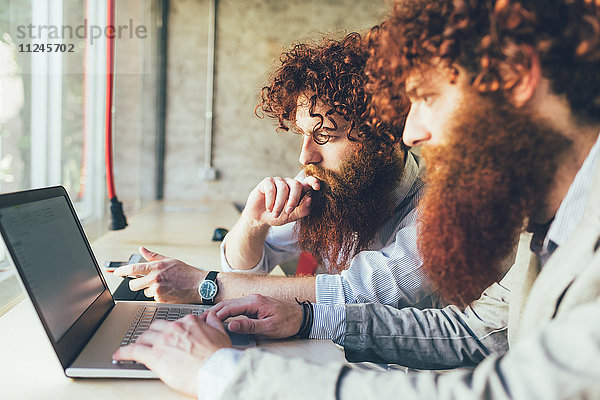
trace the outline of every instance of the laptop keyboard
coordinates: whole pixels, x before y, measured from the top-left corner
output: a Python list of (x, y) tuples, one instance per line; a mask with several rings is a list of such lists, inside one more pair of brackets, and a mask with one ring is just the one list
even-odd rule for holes
[(174, 321), (189, 314), (196, 315), (202, 314), (203, 310), (199, 310), (164, 306), (142, 306), (138, 311), (120, 345), (122, 347), (134, 343), (141, 334), (146, 331), (153, 321), (160, 320)]
[[(200, 309), (195, 309), (174, 307), (162, 305), (160, 306), (144, 306), (140, 307), (131, 323), (129, 328), (120, 345), (122, 347), (134, 343), (149, 327), (154, 321), (159, 320), (174, 321), (185, 316), (190, 314), (200, 316), (204, 310)], [(225, 322), (225, 327), (231, 339), (233, 346), (243, 348), (250, 346), (254, 343), (251, 335), (246, 335), (234, 333), (227, 330), (227, 325)], [(136, 367), (144, 367), (143, 365), (131, 360), (117, 361), (113, 359), (113, 364), (118, 364), (123, 366)]]

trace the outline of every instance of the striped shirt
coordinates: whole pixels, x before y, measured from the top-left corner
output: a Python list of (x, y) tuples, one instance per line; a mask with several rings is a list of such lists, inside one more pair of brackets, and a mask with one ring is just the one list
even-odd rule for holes
[(600, 134), (574, 179), (566, 195), (560, 205), (554, 219), (550, 225), (541, 246), (537, 248), (532, 245), (532, 250), (540, 257), (541, 265), (545, 264), (552, 254), (573, 232), (580, 222), (584, 212), (591, 188), (594, 177), (594, 172), (600, 156)]
[[(417, 218), (416, 207), (422, 195), (424, 186), (421, 176), (424, 172), (423, 162), (418, 156), (409, 151), (401, 180), (394, 189), (395, 209), (377, 233), (368, 249), (360, 252), (352, 258), (349, 268), (339, 274), (317, 274), (316, 279), (316, 302), (314, 306), (315, 316), (311, 338), (326, 339), (340, 338), (345, 326), (345, 317), (344, 304), (375, 302), (393, 306), (398, 308), (410, 306), (427, 307), (432, 305), (433, 286), (429, 282), (423, 270), (417, 247)], [(294, 232), (294, 222), (286, 225), (271, 227), (264, 245), (262, 259), (251, 271), (262, 273), (270, 272), (276, 265), (298, 256), (300, 252)], [(221, 247), (221, 266), (224, 271), (232, 271), (224, 255), (225, 239)]]

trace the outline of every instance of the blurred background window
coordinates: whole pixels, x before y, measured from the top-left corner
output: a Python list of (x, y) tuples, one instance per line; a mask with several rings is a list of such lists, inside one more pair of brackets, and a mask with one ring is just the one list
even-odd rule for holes
[[(0, 193), (52, 185), (63, 185), (67, 190), (82, 221), (86, 223), (101, 219), (104, 207), (104, 192), (102, 174), (102, 147), (104, 98), (105, 42), (99, 39), (92, 47), (86, 38), (77, 36), (72, 29), (85, 23), (103, 25), (106, 17), (104, 1), (60, 0), (10, 1), (1, 0), (0, 29)], [(0, 314), (19, 299), (20, 291), (4, 247), (0, 251)]]
[[(106, 193), (104, 148), (106, 93), (107, 0), (0, 0), (0, 193), (53, 185), (63, 185), (70, 195), (90, 242), (108, 230), (109, 220)], [(117, 193), (123, 195), (126, 213), (134, 214), (148, 203), (156, 199), (156, 153), (159, 55), (157, 35), (162, 26), (168, 0), (127, 1), (116, 1), (115, 24), (117, 28), (115, 42), (115, 75), (113, 109), (113, 140)], [(0, 248), (0, 316), (23, 297), (2, 242)]]

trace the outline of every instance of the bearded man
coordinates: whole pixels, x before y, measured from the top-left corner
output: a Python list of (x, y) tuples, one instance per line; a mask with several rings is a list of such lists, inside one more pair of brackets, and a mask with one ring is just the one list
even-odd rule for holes
[[(245, 398), (349, 398), (531, 399), (600, 398), (600, 113), (600, 2), (591, 0), (397, 0), (392, 18), (376, 30), (370, 69), (379, 112), (393, 120), (406, 109), (404, 92), (411, 102), (403, 138), (407, 145), (421, 145), (428, 164), (428, 188), (422, 202), (419, 245), (426, 267), (439, 289), (464, 305), (489, 283), (501, 277), (463, 311), (453, 305), (439, 310), (396, 309), (378, 304), (346, 304), (344, 333), (337, 338), (351, 361), (397, 362), (411, 367), (436, 369), (475, 366), (441, 374), (433, 372), (409, 373), (361, 371), (342, 365), (321, 367), (252, 350), (240, 354), (221, 341), (225, 334), (218, 321), (239, 313), (254, 318), (231, 323), (228, 328), (238, 331), (253, 329), (281, 338), (303, 322), (299, 316), (284, 321), (280, 318), (301, 306), (257, 296), (224, 302), (203, 317), (159, 326), (146, 347), (123, 348), (114, 356), (138, 359), (157, 369), (176, 363), (177, 357), (165, 361), (153, 346), (184, 326), (197, 337), (172, 348), (185, 348), (192, 343), (211, 343), (183, 359), (195, 362), (201, 374), (206, 366), (221, 362), (227, 372), (222, 374), (221, 398), (235, 398), (241, 392)], [(499, 268), (523, 228), (530, 232), (520, 242), (516, 263), (503, 278)], [(481, 330), (480, 325), (494, 318), (509, 321), (502, 330)], [(188, 375), (187, 381), (196, 382), (197, 375)]]
[[(355, 32), (341, 40), (325, 40), (318, 45), (298, 44), (280, 56), (281, 64), (262, 91), (262, 101), (257, 110), (278, 121), (280, 130), (296, 133), (303, 140), (299, 160), (304, 170), (295, 178), (269, 177), (260, 182), (249, 196), (241, 217), (221, 245), (223, 271), (212, 275), (218, 289), (202, 297), (199, 288), (211, 275), (184, 263), (141, 248), (142, 255), (150, 262), (122, 267), (114, 272), (118, 275), (144, 276), (130, 281), (131, 290), (140, 290), (162, 302), (209, 304), (254, 293), (261, 293), (275, 298), (292, 301), (296, 298), (316, 302), (315, 312), (319, 327), (311, 337), (330, 338), (333, 334), (330, 326), (338, 327), (344, 303), (377, 302), (397, 307), (416, 306), (420, 308), (432, 306), (436, 298), (422, 270), (416, 243), (416, 207), (424, 185), (420, 177), (423, 169), (420, 158), (399, 143), (404, 119), (395, 124), (371, 123), (368, 95), (365, 91), (366, 76), (364, 70), (368, 54), (364, 39)], [(291, 277), (266, 276), (276, 265), (298, 256), (301, 251), (308, 251), (329, 274)], [(330, 312), (321, 313), (320, 306), (339, 304), (335, 325), (331, 324)], [(249, 271), (257, 274), (241, 274), (230, 271)]]

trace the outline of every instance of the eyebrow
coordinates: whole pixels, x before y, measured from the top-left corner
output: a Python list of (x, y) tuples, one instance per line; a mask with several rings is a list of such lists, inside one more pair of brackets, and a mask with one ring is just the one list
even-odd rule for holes
[(325, 129), (322, 125), (319, 129), (312, 129), (312, 128), (307, 131), (306, 131), (296, 124), (294, 124), (296, 128), (302, 132), (303, 134), (310, 135), (324, 131), (325, 131)]
[(406, 92), (407, 96), (410, 98), (417, 98), (418, 96), (417, 89), (414, 87), (419, 85), (412, 85), (412, 88)]
[[(406, 85), (405, 87), (407, 95), (412, 96), (416, 96), (419, 89), (417, 89), (422, 87), (425, 81), (426, 80), (422, 77), (418, 77), (410, 81), (405, 81)], [(410, 85), (407, 84), (410, 83)]]
[(420, 98), (424, 92), (425, 93), (433, 91), (435, 85), (432, 84), (430, 79), (426, 79), (428, 78), (424, 76), (418, 78), (411, 82), (410, 89), (407, 85), (406, 89), (406, 93), (409, 98)]

